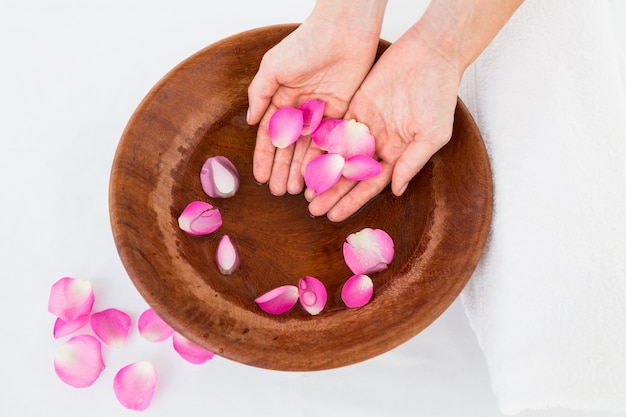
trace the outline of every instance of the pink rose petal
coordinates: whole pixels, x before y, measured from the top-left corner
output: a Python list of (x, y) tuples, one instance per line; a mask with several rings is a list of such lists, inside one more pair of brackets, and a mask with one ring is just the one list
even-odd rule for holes
[(115, 394), (119, 402), (125, 407), (132, 410), (141, 411), (145, 410), (151, 403), (155, 391), (158, 378), (157, 372), (151, 363), (144, 361), (140, 361), (128, 365), (120, 369), (114, 377), (113, 386)]
[(303, 126), (301, 134), (303, 136), (309, 135), (316, 130), (320, 123), (323, 117), (325, 106), (325, 102), (320, 100), (309, 100), (301, 104), (298, 109), (302, 111), (303, 117)]
[(323, 283), (317, 278), (309, 276), (306, 276), (299, 280), (298, 286), (300, 302), (303, 308), (312, 315), (316, 315), (320, 313), (326, 305), (327, 297), (327, 292)]
[(63, 277), (52, 285), (48, 303), (48, 311), (64, 321), (65, 322), (70, 322), (82, 316), (86, 316), (91, 312), (95, 299), (93, 290), (90, 282), (85, 280), (80, 280), (68, 277)]
[(131, 319), (128, 314), (119, 310), (111, 308), (92, 314), (90, 323), (92, 329), (98, 338), (108, 347), (112, 349), (118, 349), (123, 346), (127, 338), (131, 325)]
[(55, 355), (54, 362), (54, 367), (55, 371), (61, 380), (67, 384), (76, 388), (82, 388), (91, 386), (99, 376), (102, 371), (105, 367), (102, 357), (100, 342), (92, 335), (82, 335), (74, 336), (58, 348)]
[(160, 342), (171, 336), (175, 331), (166, 323), (150, 308), (141, 314), (138, 320), (138, 329), (141, 336), (146, 340), (153, 343)]
[(287, 106), (279, 109), (271, 116), (268, 127), (269, 135), (274, 146), (278, 148), (285, 148), (297, 141), (301, 134), (303, 127), (303, 111)]
[(343, 245), (343, 253), (345, 262), (353, 273), (357, 275), (362, 274), (367, 274), (384, 270), (394, 257), (394, 247), (393, 240), (385, 231), (378, 229), (365, 228), (358, 232), (349, 235)]
[(306, 165), (304, 178), (306, 186), (318, 195), (332, 187), (341, 177), (345, 161), (341, 155), (335, 154), (323, 154), (314, 158)]
[(235, 272), (238, 268), (240, 264), (240, 260), (238, 252), (228, 235), (224, 235), (219, 242), (216, 252), (216, 263), (220, 272), (224, 275), (229, 275)]
[(346, 159), (342, 172), (343, 176), (350, 180), (359, 181), (365, 180), (373, 177), (379, 174), (382, 170), (382, 166), (379, 162), (371, 157), (364, 155), (356, 155)]
[(345, 121), (342, 119), (327, 118), (321, 121), (318, 127), (313, 132), (311, 136), (313, 141), (318, 147), (324, 151), (328, 151), (329, 141), (329, 137), (330, 133), (336, 126)]
[(210, 204), (202, 201), (195, 201), (188, 204), (178, 219), (180, 229), (192, 235), (203, 235), (211, 233), (218, 229), (222, 224), (221, 212)]
[(203, 348), (194, 343), (179, 333), (175, 332), (173, 336), (173, 346), (175, 351), (184, 359), (190, 363), (195, 364), (202, 364), (214, 357), (214, 353)]
[(207, 159), (203, 165), (200, 174), (200, 179), (203, 190), (211, 197), (216, 198), (226, 198), (234, 196), (239, 187), (240, 181), (239, 174), (233, 163), (227, 158), (223, 156), (215, 156)]
[(370, 133), (368, 127), (364, 124), (357, 121), (353, 120), (345, 120), (339, 124), (330, 132), (328, 142), (328, 152), (340, 154), (346, 159), (356, 155), (364, 155), (372, 157), (375, 152), (375, 142), (374, 138)]
[(53, 334), (54, 338), (57, 339), (68, 335), (78, 330), (88, 323), (90, 319), (90, 315), (85, 315), (77, 318), (77, 319), (66, 322), (60, 318), (57, 318), (54, 325)]
[(297, 302), (299, 293), (297, 287), (293, 285), (286, 285), (273, 289), (254, 300), (263, 311), (272, 314), (282, 314), (290, 310)]
[(354, 275), (345, 282), (342, 288), (341, 297), (346, 306), (350, 308), (357, 308), (366, 305), (371, 299), (373, 292), (373, 283), (370, 277), (366, 275), (361, 274), (357, 275)]

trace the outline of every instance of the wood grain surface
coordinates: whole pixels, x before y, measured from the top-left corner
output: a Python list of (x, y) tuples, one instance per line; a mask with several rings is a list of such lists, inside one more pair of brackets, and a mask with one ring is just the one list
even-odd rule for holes
[[(224, 357), (253, 366), (290, 371), (309, 371), (345, 366), (377, 356), (410, 339), (430, 324), (454, 301), (474, 271), (486, 242), (492, 214), (492, 181), (487, 153), (476, 125), (462, 102), (458, 101), (452, 138), (413, 180), (405, 194), (399, 199), (387, 189), (354, 216), (340, 224), (309, 216), (303, 195), (272, 196), (266, 185), (257, 184), (253, 179), (251, 165), (257, 127), (246, 125), (247, 88), (264, 53), (297, 26), (282, 25), (251, 30), (217, 42), (179, 64), (152, 89), (133, 114), (120, 141), (112, 169), (110, 184), (110, 220), (119, 255), (132, 281), (149, 305), (173, 328), (200, 345)], [(358, 309), (346, 309), (339, 296), (342, 284), (351, 275), (342, 258), (342, 245), (347, 235), (366, 227), (385, 229), (395, 241), (396, 255), (388, 269), (372, 275), (375, 292), (370, 304)], [(303, 275), (315, 276), (325, 283), (330, 293), (327, 308), (317, 316), (311, 316), (298, 306), (282, 316), (269, 315), (258, 308), (253, 299), (278, 285), (296, 284)], [(234, 198), (213, 200), (203, 193), (199, 180), (200, 169), (207, 157), (224, 154), (238, 167), (242, 185)], [(223, 227), (209, 236), (191, 236), (178, 229), (177, 219), (187, 202), (205, 200), (222, 210)], [(221, 235), (228, 234), (241, 253), (241, 268), (231, 276), (220, 275), (213, 257)], [(381, 40), (379, 54), (389, 45)]]

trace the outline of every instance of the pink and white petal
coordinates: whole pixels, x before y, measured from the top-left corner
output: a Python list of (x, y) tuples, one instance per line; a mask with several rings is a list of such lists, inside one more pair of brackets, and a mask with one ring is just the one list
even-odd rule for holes
[(332, 130), (338, 125), (345, 121), (342, 119), (327, 118), (321, 121), (317, 129), (315, 129), (311, 135), (313, 142), (321, 149), (328, 152), (329, 142), (329, 136)]
[(312, 315), (317, 315), (324, 309), (327, 299), (327, 292), (323, 283), (317, 278), (309, 276), (306, 276), (299, 280), (298, 286), (300, 302), (305, 311)]
[(346, 159), (344, 167), (342, 172), (343, 176), (350, 180), (359, 181), (365, 180), (373, 177), (379, 174), (382, 170), (382, 166), (380, 162), (366, 155), (356, 155)]
[(213, 232), (222, 226), (222, 218), (219, 209), (215, 208), (210, 204), (202, 201), (195, 201), (188, 204), (178, 218), (178, 223), (181, 230), (193, 235), (205, 235)]
[(76, 388), (83, 388), (91, 386), (100, 375), (105, 366), (103, 361), (100, 342), (93, 336), (84, 334), (73, 337), (59, 347), (56, 352), (54, 359), (54, 368), (56, 373), (63, 382)]
[(373, 283), (370, 277), (366, 275), (360, 274), (358, 275), (354, 275), (345, 282), (342, 288), (341, 297), (346, 306), (350, 308), (357, 308), (366, 305), (370, 300), (373, 294)]
[(71, 334), (80, 329), (84, 326), (89, 322), (90, 316), (86, 315), (73, 320), (66, 322), (60, 318), (56, 318), (54, 326), (53, 333), (54, 338), (57, 339)]
[(301, 134), (303, 136), (309, 135), (316, 130), (320, 123), (323, 117), (325, 106), (325, 102), (321, 100), (312, 99), (305, 102), (300, 105), (298, 109), (302, 111), (303, 117), (303, 128)]
[(202, 364), (214, 357), (214, 353), (203, 348), (188, 339), (184, 336), (177, 332), (175, 332), (173, 336), (173, 348), (182, 358), (192, 364)]
[(128, 314), (119, 310), (111, 308), (92, 314), (90, 323), (93, 331), (98, 338), (108, 347), (112, 349), (119, 349), (126, 341), (131, 325), (131, 319)]
[(329, 143), (328, 152), (341, 154), (346, 159), (356, 155), (364, 155), (372, 157), (375, 152), (375, 142), (374, 138), (371, 134), (368, 127), (364, 124), (353, 119), (345, 120), (339, 124), (330, 132), (328, 141)]
[(240, 264), (240, 260), (238, 252), (232, 241), (228, 235), (224, 235), (220, 241), (217, 248), (215, 257), (218, 268), (223, 275), (229, 275), (234, 273), (238, 268)]
[(297, 141), (300, 136), (301, 135), (304, 123), (302, 111), (289, 106), (281, 107), (271, 116), (268, 127), (269, 135), (273, 145), (278, 148), (285, 148)]
[(153, 309), (149, 308), (141, 314), (138, 320), (138, 329), (141, 336), (147, 341), (155, 343), (162, 341), (173, 335), (174, 331), (171, 327), (156, 314)]
[(69, 277), (65, 277), (60, 279), (52, 285), (48, 303), (48, 311), (66, 322), (72, 321), (82, 316), (86, 316), (91, 312), (95, 299), (93, 289), (91, 283), (86, 280), (81, 280)]
[(202, 188), (206, 194), (213, 198), (228, 198), (234, 196), (239, 189), (240, 181), (240, 176), (234, 164), (229, 159), (224, 156), (218, 155), (207, 159), (203, 165), (200, 174), (200, 180)]
[(115, 395), (118, 400), (125, 408), (138, 411), (143, 411), (149, 406), (153, 398), (158, 380), (158, 376), (155, 368), (150, 362), (140, 361), (128, 365), (120, 369), (114, 377), (113, 386)]
[(282, 314), (290, 310), (297, 302), (299, 294), (298, 288), (293, 285), (285, 285), (271, 290), (255, 299), (255, 303), (264, 311), (271, 314)]
[(352, 234), (348, 236), (343, 246), (343, 253), (345, 262), (353, 273), (357, 275), (362, 274), (367, 274), (384, 270), (394, 257), (394, 246), (393, 241), (389, 235), (384, 231), (380, 229), (365, 228), (360, 231)]
[(310, 189), (317, 195), (322, 193), (334, 185), (341, 177), (345, 161), (341, 155), (335, 154), (323, 154), (314, 158), (306, 165), (304, 178), (306, 186)]

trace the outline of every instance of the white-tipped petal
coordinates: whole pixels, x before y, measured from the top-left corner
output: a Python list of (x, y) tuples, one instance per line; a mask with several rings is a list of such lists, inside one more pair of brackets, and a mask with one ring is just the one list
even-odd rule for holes
[(131, 319), (128, 314), (117, 309), (111, 308), (92, 314), (90, 322), (92, 329), (96, 335), (108, 348), (115, 349), (119, 349), (126, 341), (131, 325)]
[(211, 197), (216, 198), (226, 198), (234, 196), (239, 189), (240, 181), (240, 176), (234, 164), (227, 158), (223, 156), (215, 156), (207, 159), (203, 165), (200, 174), (200, 179), (202, 187), (205, 193)]
[(370, 133), (369, 129), (365, 124), (352, 120), (345, 120), (339, 124), (330, 132), (328, 142), (329, 140), (328, 152), (341, 154), (346, 159), (356, 155), (364, 155), (372, 157), (375, 152), (375, 142), (374, 138)]
[(282, 314), (290, 310), (296, 303), (298, 299), (298, 288), (293, 285), (285, 285), (269, 291), (266, 293), (255, 299), (255, 303), (264, 311), (271, 314)]
[(93, 306), (95, 299), (93, 290), (90, 282), (86, 280), (81, 280), (69, 277), (65, 277), (60, 279), (52, 285), (49, 297), (48, 306), (48, 311), (64, 321), (65, 322), (71, 322), (83, 316), (89, 315)]
[(350, 308), (357, 308), (366, 305), (370, 300), (373, 294), (373, 283), (370, 277), (366, 275), (361, 274), (357, 275), (354, 275), (345, 282), (342, 288), (341, 297), (346, 306)]
[(141, 314), (138, 320), (138, 329), (140, 334), (145, 340), (156, 343), (164, 340), (171, 336), (175, 331), (166, 323), (150, 308)]
[(322, 193), (334, 185), (341, 177), (345, 161), (341, 155), (335, 154), (323, 154), (314, 158), (306, 165), (304, 178), (306, 186), (310, 189), (317, 195)]
[(173, 336), (173, 348), (180, 356), (188, 362), (194, 364), (202, 364), (214, 357), (214, 353), (203, 348), (194, 343), (179, 333), (175, 332)]
[(195, 201), (188, 204), (178, 218), (178, 223), (181, 230), (193, 235), (204, 235), (212, 233), (222, 225), (222, 218), (219, 209), (215, 208), (210, 204), (202, 201)]
[(151, 403), (155, 391), (158, 378), (156, 370), (151, 363), (144, 361), (140, 361), (128, 365), (120, 369), (114, 377), (113, 386), (115, 395), (118, 400), (124, 407), (132, 410), (141, 411), (145, 410)]
[(309, 276), (306, 276), (299, 280), (298, 286), (300, 302), (303, 308), (312, 315), (317, 315), (324, 309), (327, 299), (327, 292), (323, 283), (317, 278)]
[(268, 127), (269, 136), (274, 146), (278, 148), (285, 148), (297, 141), (301, 134), (303, 127), (303, 114), (301, 110), (288, 106), (279, 109), (271, 116)]
[(238, 268), (240, 264), (240, 260), (238, 252), (232, 241), (228, 235), (224, 235), (219, 242), (216, 252), (216, 263), (220, 272), (224, 275), (229, 275), (235, 272)]
[(103, 361), (100, 342), (94, 337), (90, 335), (83, 334), (71, 338), (57, 349), (54, 359), (54, 367), (55, 371), (61, 380), (67, 384), (76, 388), (83, 388), (91, 386), (99, 376), (105, 366)]
[(345, 262), (352, 272), (357, 275), (362, 274), (367, 274), (384, 270), (392, 260), (394, 255), (394, 246), (393, 241), (389, 235), (384, 231), (380, 229), (365, 228), (360, 231), (349, 235), (343, 245), (343, 253)]

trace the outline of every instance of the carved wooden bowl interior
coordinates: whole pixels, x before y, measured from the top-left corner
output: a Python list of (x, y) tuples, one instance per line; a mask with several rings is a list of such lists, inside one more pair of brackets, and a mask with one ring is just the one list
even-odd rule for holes
[[(254, 182), (251, 165), (257, 127), (246, 125), (247, 88), (264, 53), (294, 29), (292, 24), (255, 29), (227, 38), (205, 48), (175, 67), (151, 90), (133, 114), (121, 138), (113, 164), (110, 183), (110, 217), (117, 250), (132, 281), (149, 305), (173, 328), (196, 343), (224, 357), (253, 366), (279, 370), (304, 371), (335, 368), (366, 360), (389, 350), (410, 339), (432, 323), (459, 295), (478, 263), (488, 235), (492, 209), (492, 179), (487, 154), (478, 129), (464, 105), (458, 101), (452, 138), (413, 180), (405, 194), (399, 199), (386, 190), (349, 220), (335, 224), (323, 217), (311, 218), (303, 195), (271, 196), (267, 186)], [(351, 274), (342, 257), (342, 245), (347, 236), (365, 227), (384, 229), (395, 240), (395, 258), (387, 270), (373, 274), (374, 294), (370, 303), (360, 309), (346, 309), (340, 298), (341, 285)], [(309, 315), (298, 305), (284, 315), (268, 315), (253, 302), (256, 297), (280, 285), (295, 284), (305, 275), (315, 276), (326, 284), (329, 296), (326, 309), (316, 316)], [(207, 157), (224, 154), (238, 167), (242, 183), (236, 196), (226, 199), (211, 199), (201, 190), (199, 171)], [(180, 230), (176, 220), (189, 201), (206, 200), (221, 210), (224, 226), (209, 236), (191, 236)], [(220, 275), (213, 257), (221, 235), (228, 233), (241, 254), (241, 268), (231, 276)], [(389, 45), (381, 40), (379, 54)]]

